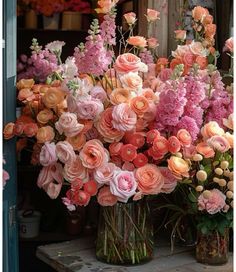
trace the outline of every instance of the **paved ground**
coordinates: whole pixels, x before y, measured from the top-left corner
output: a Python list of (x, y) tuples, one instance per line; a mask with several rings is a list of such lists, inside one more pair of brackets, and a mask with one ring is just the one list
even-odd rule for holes
[(105, 264), (96, 260), (94, 245), (94, 239), (90, 238), (82, 238), (79, 239), (61, 243), (56, 243), (38, 247), (37, 253), (37, 257), (49, 265), (57, 271), (62, 272), (233, 272), (233, 262), (232, 253), (230, 253), (229, 260), (227, 264), (219, 266), (213, 266), (203, 265), (196, 262), (193, 249), (186, 247), (175, 247), (173, 255), (170, 250), (170, 247), (166, 241), (159, 241), (155, 247), (154, 256), (153, 260), (148, 263), (142, 265), (125, 267), (123, 266), (117, 266)]

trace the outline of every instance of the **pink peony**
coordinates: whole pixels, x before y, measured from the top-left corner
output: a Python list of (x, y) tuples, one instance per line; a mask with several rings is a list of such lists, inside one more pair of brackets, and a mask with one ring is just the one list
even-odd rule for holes
[(209, 198), (205, 198), (202, 193), (198, 198), (198, 208), (200, 211), (204, 211), (205, 210), (210, 214), (215, 214), (221, 211), (225, 205), (226, 204), (225, 201), (226, 197), (222, 192), (217, 189), (212, 189), (214, 190), (210, 190), (211, 193)]
[(126, 203), (130, 197), (134, 195), (137, 187), (137, 183), (134, 176), (133, 172), (125, 171), (116, 171), (115, 170), (113, 179), (110, 183), (110, 189), (112, 194), (118, 197), (118, 200), (122, 202)]
[(48, 166), (56, 163), (58, 158), (57, 159), (56, 152), (56, 146), (54, 142), (50, 143), (48, 142), (47, 141), (41, 149), (40, 156), (39, 155), (40, 164), (42, 164), (44, 166)]
[(65, 141), (59, 141), (56, 145), (56, 154), (57, 156), (60, 161), (66, 164), (70, 164), (71, 163), (76, 159), (76, 155), (71, 144), (69, 142)]

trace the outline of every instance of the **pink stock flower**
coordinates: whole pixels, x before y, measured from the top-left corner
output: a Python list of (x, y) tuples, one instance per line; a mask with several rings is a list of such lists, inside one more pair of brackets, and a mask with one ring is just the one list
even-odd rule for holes
[(110, 183), (110, 190), (113, 195), (117, 196), (118, 200), (122, 202), (126, 203), (130, 197), (134, 195), (137, 187), (137, 183), (134, 176), (133, 172), (125, 171), (116, 171), (115, 170), (113, 179)]
[(41, 164), (44, 166), (48, 166), (56, 163), (58, 158), (57, 159), (56, 152), (56, 146), (54, 142), (50, 143), (46, 142), (41, 149), (40, 155), (39, 159)]
[(66, 164), (70, 164), (76, 159), (76, 155), (71, 144), (69, 142), (65, 141), (59, 141), (56, 145), (56, 154), (59, 160), (64, 163)]
[(210, 194), (209, 198), (205, 198), (203, 194), (201, 194), (198, 198), (198, 208), (200, 211), (204, 211), (205, 210), (210, 214), (215, 214), (221, 211), (225, 205), (226, 196), (220, 191), (217, 189), (214, 189), (210, 190), (211, 194)]

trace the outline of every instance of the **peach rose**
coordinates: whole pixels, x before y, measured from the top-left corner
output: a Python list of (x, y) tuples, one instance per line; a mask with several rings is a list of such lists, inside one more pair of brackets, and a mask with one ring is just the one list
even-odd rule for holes
[(120, 131), (129, 131), (133, 129), (134, 129), (135, 126), (137, 121), (137, 117), (134, 111), (132, 111), (128, 105), (124, 103), (121, 103), (113, 108), (112, 115), (113, 121), (112, 119), (112, 124), (114, 128)]
[(210, 121), (201, 128), (201, 133), (204, 139), (207, 139), (215, 135), (217, 135), (222, 136), (224, 133), (224, 131), (219, 125), (216, 121)]
[(30, 88), (24, 88), (20, 90), (18, 94), (18, 100), (25, 102), (28, 101), (32, 101), (35, 97), (34, 93), (32, 92)]
[(205, 27), (205, 36), (211, 38), (213, 38), (216, 32), (216, 25), (214, 24), (207, 24)]
[(170, 159), (167, 160), (168, 164), (168, 167), (173, 174), (177, 179), (182, 179), (182, 177), (189, 177), (189, 173), (188, 173), (190, 169), (189, 163), (183, 159), (175, 156), (171, 156)]
[(24, 88), (32, 88), (34, 84), (35, 83), (33, 79), (22, 79), (18, 81), (16, 85), (17, 89), (20, 90)]
[(215, 153), (213, 148), (208, 145), (208, 144), (204, 142), (201, 142), (197, 144), (196, 148), (197, 152), (201, 154), (206, 158), (210, 158), (214, 157)]
[(98, 3), (99, 8), (97, 8), (95, 9), (97, 13), (101, 13), (105, 14), (110, 12), (111, 10), (116, 4), (119, 0), (100, 0), (96, 3)]
[(160, 12), (156, 10), (152, 9), (147, 9), (147, 15), (146, 15), (148, 22), (153, 22), (160, 19)]
[(50, 142), (54, 139), (55, 135), (54, 130), (51, 126), (44, 126), (46, 127), (42, 127), (38, 129), (36, 136), (37, 142), (40, 143)]
[(126, 74), (120, 77), (120, 78), (123, 88), (127, 88), (133, 91), (138, 92), (142, 89), (142, 85), (143, 83), (142, 79), (138, 74), (133, 72), (130, 72)]
[(4, 139), (8, 140), (14, 137), (15, 136), (14, 133), (14, 128), (15, 124), (13, 122), (9, 122), (9, 124), (8, 122), (4, 128), (3, 132), (4, 136)]
[(144, 194), (148, 194), (146, 195), (153, 194), (157, 194), (161, 192), (161, 188), (162, 188), (164, 184), (164, 180), (162, 175), (160, 171), (156, 165), (152, 164), (147, 164), (137, 169), (135, 173), (135, 178), (137, 179), (138, 185), (138, 189)]
[(47, 108), (54, 108), (59, 104), (63, 102), (65, 95), (65, 94), (60, 88), (54, 87), (48, 87), (48, 88), (43, 97), (42, 100), (44, 104)]
[(177, 137), (180, 142), (182, 146), (186, 146), (186, 147), (191, 145), (192, 141), (192, 138), (189, 132), (185, 129), (180, 129), (179, 131), (178, 129), (177, 136)]
[(108, 162), (110, 163), (106, 163), (100, 167), (96, 168), (93, 174), (94, 179), (100, 184), (109, 184), (112, 179), (113, 179), (114, 171), (118, 170), (119, 169), (114, 163)]
[(132, 36), (128, 38), (127, 43), (135, 47), (142, 48), (147, 47), (147, 41), (144, 37), (140, 36)]
[(195, 21), (200, 21), (202, 22), (204, 18), (204, 17), (209, 15), (209, 11), (207, 9), (200, 6), (196, 6), (192, 11), (192, 16)]
[(84, 126), (84, 125), (78, 123), (76, 114), (70, 112), (66, 112), (62, 114), (59, 119), (55, 124), (55, 127), (61, 135), (63, 133), (68, 137), (73, 137), (80, 133), (82, 130)]
[(186, 39), (186, 30), (176, 30), (174, 31), (175, 35), (175, 39), (183, 41)]
[(151, 88), (145, 88), (144, 90), (143, 88), (142, 94), (148, 101), (152, 102), (156, 102), (158, 98), (154, 92)]
[(189, 48), (191, 52), (195, 55), (202, 56), (202, 57), (206, 57), (207, 55), (207, 51), (203, 46), (201, 42), (198, 42), (192, 41), (190, 45), (189, 43)]
[(208, 15), (204, 16), (204, 17), (202, 21), (202, 24), (205, 26), (209, 24), (212, 24), (213, 22), (213, 16), (211, 15)]
[(101, 141), (100, 141), (96, 139), (92, 139), (94, 140), (89, 140), (84, 146), (80, 152), (79, 156), (81, 160), (83, 165), (87, 168), (92, 169), (97, 168), (103, 165), (108, 162), (108, 155), (105, 150)]
[(32, 137), (36, 135), (38, 130), (38, 127), (36, 123), (28, 123), (24, 125), (24, 134), (28, 137)]
[(182, 59), (184, 64), (187, 66), (192, 66), (195, 60), (195, 54), (194, 56), (191, 52), (187, 52), (183, 55), (183, 59)]
[(225, 138), (228, 142), (230, 146), (230, 148), (234, 148), (234, 135), (228, 132), (226, 132), (223, 136), (224, 138), (225, 136)]
[(57, 162), (56, 149), (55, 143), (49, 143), (47, 142), (42, 146), (39, 158), (40, 162), (41, 165), (46, 166), (52, 165), (56, 163)]
[(136, 21), (136, 14), (134, 12), (131, 12), (127, 13), (123, 15), (128, 25), (133, 25)]
[(117, 142), (121, 140), (124, 134), (124, 132), (122, 131), (120, 131), (113, 127), (112, 122), (113, 121), (112, 116), (113, 109), (111, 108), (107, 108), (105, 111), (104, 110), (100, 116), (100, 118), (96, 124), (95, 122), (95, 125), (98, 131), (106, 142), (110, 143), (115, 142)]
[(76, 180), (77, 179), (81, 180), (84, 182), (88, 181), (89, 179), (89, 174), (87, 169), (83, 166), (82, 162), (79, 157), (79, 156), (76, 155), (75, 160), (74, 160), (70, 163), (65, 164), (63, 173), (64, 177), (67, 181), (72, 182)]
[(41, 110), (37, 115), (37, 121), (42, 124), (45, 124), (49, 122), (49, 120), (53, 119), (53, 115), (54, 116), (52, 111), (48, 109), (43, 109), (45, 110)]
[[(142, 63), (140, 58), (135, 55), (131, 53), (124, 53), (126, 54), (119, 55), (116, 60), (114, 66), (115, 70), (119, 73), (121, 74), (125, 74), (129, 72), (144, 72), (148, 69), (147, 68), (146, 64)], [(116, 86), (115, 84), (114, 86)]]
[(102, 206), (112, 206), (116, 204), (118, 200), (117, 196), (113, 195), (110, 190), (109, 186), (106, 186), (102, 187), (99, 191), (99, 192), (97, 196), (98, 203)]
[(75, 151), (77, 151), (81, 150), (84, 145), (86, 142), (86, 136), (82, 133), (80, 133), (72, 137), (68, 137), (67, 136), (66, 141), (70, 143)]
[(74, 151), (72, 146), (66, 141), (59, 141), (56, 145), (56, 154), (59, 160), (64, 163), (67, 164), (71, 164), (76, 159), (76, 155)]
[(121, 88), (117, 88), (115, 89), (114, 89), (110, 95), (110, 101), (113, 105), (117, 105), (121, 103), (128, 103), (131, 97), (131, 94), (129, 90), (127, 89)]
[(141, 117), (143, 116), (145, 112), (147, 112), (149, 108), (149, 104), (147, 99), (143, 96), (137, 96), (133, 98), (130, 101), (130, 106), (131, 110), (133, 110), (137, 115), (137, 116)]

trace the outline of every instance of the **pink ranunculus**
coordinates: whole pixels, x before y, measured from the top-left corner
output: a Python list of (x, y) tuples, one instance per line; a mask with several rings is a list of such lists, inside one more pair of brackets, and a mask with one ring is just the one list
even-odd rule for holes
[(105, 148), (104, 149), (102, 142), (96, 139), (92, 139), (94, 140), (89, 140), (84, 146), (80, 152), (79, 156), (81, 160), (83, 165), (87, 168), (92, 169), (100, 167), (106, 163), (108, 162), (109, 158)]
[(205, 210), (210, 214), (215, 214), (221, 211), (224, 207), (226, 203), (225, 204), (226, 197), (222, 192), (217, 189), (214, 189), (210, 190), (211, 193), (209, 198), (205, 198), (202, 193), (198, 198), (198, 208), (200, 211), (204, 211)]
[(168, 148), (169, 152), (174, 153), (176, 153), (180, 151), (181, 146), (180, 142), (176, 136), (172, 136), (168, 138)]
[(196, 146), (192, 145), (188, 146), (183, 146), (183, 157), (186, 159), (190, 159), (196, 154), (197, 154)]
[(76, 159), (76, 155), (71, 144), (69, 142), (65, 141), (59, 141), (56, 145), (56, 154), (57, 156), (60, 161), (66, 164), (70, 164), (71, 163)]
[(113, 108), (112, 117), (113, 118), (112, 123), (113, 127), (120, 131), (129, 131), (135, 128), (135, 127), (137, 120), (137, 116), (134, 111), (131, 110), (129, 106), (125, 103), (121, 103)]
[(68, 137), (73, 137), (80, 133), (84, 127), (84, 125), (78, 123), (76, 114), (69, 112), (64, 112), (60, 117), (58, 121), (58, 122), (55, 123), (55, 126), (58, 131), (61, 135), (63, 133)]
[(125, 74), (129, 72), (143, 72), (147, 70), (146, 67), (146, 65), (142, 62), (140, 58), (135, 55), (131, 53), (124, 53), (126, 54), (119, 55), (116, 60), (114, 66), (115, 70), (119, 73), (121, 74)]
[(100, 86), (97, 85), (95, 86), (90, 90), (90, 94), (92, 98), (100, 100), (102, 103), (107, 99), (107, 95), (104, 89)]
[(229, 150), (230, 146), (229, 142), (228, 141), (225, 137), (216, 135), (214, 136), (213, 136), (207, 140), (207, 144), (214, 149), (222, 153), (223, 153)]
[(104, 110), (104, 106), (102, 102), (100, 100), (92, 98), (91, 100), (87, 100), (81, 101), (77, 103), (77, 113), (78, 117), (82, 119), (86, 119), (93, 120), (97, 118), (99, 114), (101, 114)]
[(116, 204), (118, 200), (116, 196), (112, 194), (109, 187), (107, 186), (102, 187), (99, 191), (99, 192), (97, 196), (98, 203), (102, 206), (112, 206)]
[(161, 192), (166, 193), (170, 193), (174, 190), (177, 185), (177, 180), (176, 178), (168, 168), (169, 167), (159, 167), (159, 169), (164, 178), (164, 183), (161, 189)]
[(130, 197), (134, 195), (137, 187), (137, 183), (134, 176), (133, 172), (127, 171), (115, 171), (114, 174), (112, 181), (110, 183), (110, 190), (113, 195), (117, 196), (119, 201), (126, 203)]
[(64, 173), (63, 171), (64, 177), (67, 181), (72, 182), (77, 179), (79, 179), (85, 182), (89, 180), (89, 174), (87, 169), (83, 166), (82, 162), (79, 157), (80, 156), (76, 156), (76, 159), (72, 162), (69, 164), (65, 164), (64, 169)]
[(227, 39), (225, 43), (225, 47), (224, 45), (223, 51), (229, 51), (231, 53), (235, 52), (234, 51), (234, 40), (232, 36), (231, 38)]
[(114, 163), (108, 162), (110, 163), (106, 163), (100, 167), (96, 168), (93, 174), (94, 179), (100, 184), (109, 184), (112, 179), (113, 179), (114, 171), (118, 170), (119, 169)]
[(56, 152), (56, 146), (54, 142), (51, 143), (47, 142), (42, 146), (39, 158), (40, 162), (40, 164), (44, 166), (48, 166), (56, 163), (58, 158), (57, 159)]
[(54, 165), (44, 166), (41, 170), (38, 177), (37, 184), (39, 188), (43, 188), (49, 196), (49, 197), (53, 199), (57, 198), (61, 190), (63, 181), (63, 174), (62, 176), (63, 170), (62, 165), (59, 163), (55, 163)]

